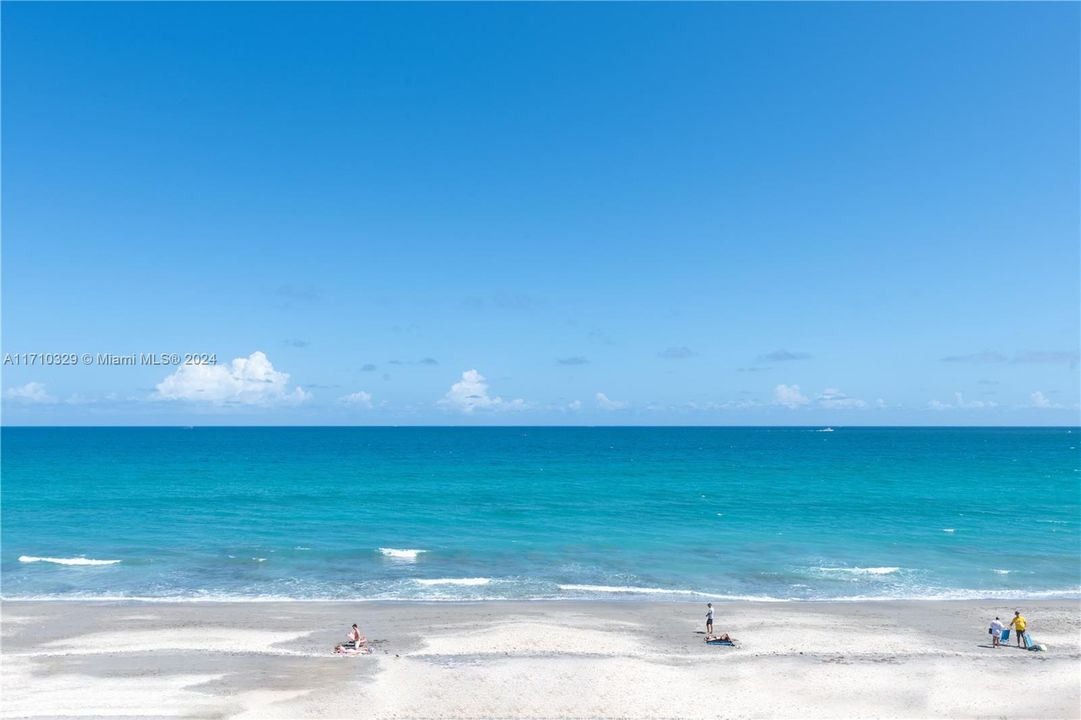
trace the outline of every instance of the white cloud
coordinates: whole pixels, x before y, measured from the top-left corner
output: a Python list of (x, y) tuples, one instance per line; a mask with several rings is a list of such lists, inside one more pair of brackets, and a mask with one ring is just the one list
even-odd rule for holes
[(506, 401), (498, 396), (493, 397), (489, 395), (487, 379), (473, 368), (462, 373), (461, 379), (453, 384), (442, 400), (438, 400), (438, 404), (450, 409), (459, 411), (465, 414), (471, 414), (478, 410), (483, 411), (518, 410), (526, 407), (525, 400), (517, 399)]
[(577, 411), (581, 409), (582, 404), (580, 400), (574, 400), (567, 405), (566, 408), (571, 411)]
[(256, 351), (246, 358), (236, 358), (226, 365), (203, 365), (189, 364), (183, 365), (157, 385), (152, 399), (198, 402), (216, 405), (251, 405), (296, 404), (310, 399), (311, 395), (299, 387), (288, 390), (289, 374), (275, 370), (264, 352)]
[(855, 409), (864, 408), (868, 405), (864, 400), (850, 397), (837, 388), (827, 388), (816, 396), (816, 401), (820, 406), (831, 409)]
[(806, 405), (811, 401), (801, 393), (798, 385), (786, 385), (782, 384), (776, 386), (773, 391), (774, 397), (774, 403), (780, 405), (793, 409)]
[(755, 399), (737, 399), (735, 400), (729, 400), (719, 404), (719, 409), (746, 409), (759, 407), (765, 404)]
[(353, 393), (345, 395), (339, 398), (339, 402), (348, 405), (361, 407), (371, 409), (373, 406), (371, 393), (364, 391), (358, 391)]
[(984, 409), (997, 407), (997, 403), (993, 401), (986, 401), (974, 400), (968, 401), (964, 400), (962, 393), (958, 392), (955, 396), (957, 407), (964, 409)]
[(10, 400), (24, 404), (50, 404), (56, 402), (56, 398), (48, 394), (44, 383), (34, 382), (29, 382), (22, 386), (8, 388), (4, 393), (4, 398)]
[(682, 404), (679, 409), (694, 411), (711, 411), (735, 409), (746, 409), (759, 407), (763, 405), (760, 401), (752, 399), (746, 398), (741, 399), (722, 401), (690, 401)]
[(1030, 407), (1042, 409), (1060, 409), (1062, 406), (1054, 402), (1040, 391), (1035, 391), (1030, 396)]
[(595, 396), (596, 402), (601, 409), (613, 411), (625, 409), (629, 407), (629, 403), (624, 401), (613, 400), (609, 398), (603, 392), (597, 392)]
[(945, 402), (937, 400), (933, 400), (928, 403), (928, 407), (933, 410), (940, 411), (959, 409), (989, 409), (998, 406), (994, 401), (965, 400), (961, 392), (955, 392), (953, 402)]

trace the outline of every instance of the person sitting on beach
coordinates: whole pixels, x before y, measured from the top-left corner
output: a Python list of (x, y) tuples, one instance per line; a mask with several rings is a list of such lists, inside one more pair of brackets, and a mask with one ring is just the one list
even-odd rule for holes
[(1000, 647), (1000, 643), (1001, 635), (1005, 627), (998, 617), (996, 616), (989, 629), (992, 639), (993, 647)]
[(366, 637), (362, 635), (359, 631), (358, 625), (354, 623), (351, 628), (347, 636), (348, 639), (346, 643), (340, 644), (335, 648), (335, 652), (340, 653), (347, 649), (362, 651), (366, 650)]
[(1017, 640), (1017, 647), (1021, 648), (1023, 637), (1026, 633), (1027, 622), (1025, 618), (1021, 615), (1020, 610), (1016, 610), (1014, 618), (1011, 621), (1009, 627), (1013, 628), (1016, 634)]

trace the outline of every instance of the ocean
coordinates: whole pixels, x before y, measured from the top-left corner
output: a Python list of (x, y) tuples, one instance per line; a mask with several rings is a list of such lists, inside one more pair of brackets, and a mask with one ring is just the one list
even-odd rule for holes
[(611, 428), (4, 428), (0, 469), (0, 592), (3, 598), (226, 600), (293, 599), (408, 600), (558, 599), (819, 600), (908, 598), (1081, 597), (1081, 430), (1065, 428)]

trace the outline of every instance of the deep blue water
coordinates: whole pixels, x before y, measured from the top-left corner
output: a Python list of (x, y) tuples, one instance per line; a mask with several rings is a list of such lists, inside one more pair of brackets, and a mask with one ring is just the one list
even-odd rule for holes
[(591, 597), (742, 597), (812, 599), (868, 597), (1081, 596), (1081, 431), (1075, 428), (945, 429), (656, 428), (2, 428), (2, 591), (4, 598), (63, 597), (446, 599)]

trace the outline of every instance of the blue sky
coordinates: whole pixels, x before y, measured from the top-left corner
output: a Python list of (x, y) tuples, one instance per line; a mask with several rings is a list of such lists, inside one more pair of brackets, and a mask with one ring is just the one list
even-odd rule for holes
[[(1078, 421), (1081, 276), (1079, 205), (1081, 7), (1077, 4), (405, 4), (3, 4), (3, 353), (92, 353), (92, 366), (3, 366), (3, 422), (10, 424), (1073, 424)], [(214, 353), (213, 367), (98, 366), (97, 353)]]

